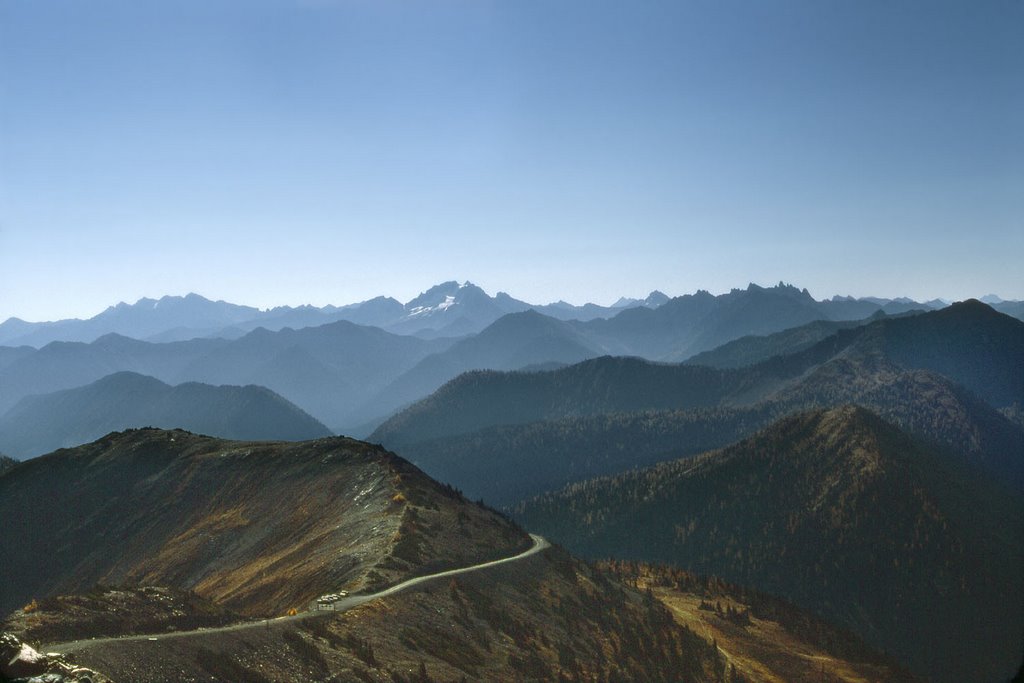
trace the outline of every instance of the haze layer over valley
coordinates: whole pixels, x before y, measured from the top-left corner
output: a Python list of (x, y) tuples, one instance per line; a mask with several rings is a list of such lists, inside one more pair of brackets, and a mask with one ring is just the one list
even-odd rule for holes
[[(317, 422), (336, 433), (366, 436), (391, 415), (428, 395), (462, 373), (475, 370), (543, 370), (607, 355), (640, 357), (651, 361), (717, 363), (697, 355), (734, 340), (741, 345), (755, 343), (759, 335), (801, 334), (755, 352), (722, 349), (724, 353), (747, 353), (741, 363), (808, 346), (843, 328), (857, 327), (879, 316), (895, 316), (944, 307), (944, 302), (836, 297), (822, 302), (789, 285), (764, 288), (754, 285), (716, 297), (704, 291), (671, 299), (657, 292), (641, 300), (621, 298), (613, 307), (527, 304), (500, 293), (492, 298), (474, 284), (449, 282), (434, 287), (405, 304), (382, 304), (384, 297), (353, 305), (264, 311), (191, 296), (118, 305), (91, 319), (28, 324), (12, 319), (0, 325), (0, 339), (39, 343), (43, 346), (0, 346), (0, 418), (12, 426), (0, 429), (0, 451), (21, 458), (94, 439), (115, 428), (150, 426), (181, 427), (230, 438), (299, 438), (316, 435)], [(197, 383), (219, 387), (262, 387), (275, 395), (256, 430), (185, 416), (195, 403), (184, 394), (199, 391)], [(101, 408), (88, 427), (76, 424), (75, 406), (126, 398), (126, 371), (179, 387), (155, 400), (156, 383), (136, 380), (130, 391), (139, 392), (129, 412)], [(219, 390), (234, 401), (246, 400), (242, 389)], [(1017, 302), (1000, 302), (996, 305), (1012, 311)], [(382, 306), (390, 313), (370, 315)]]

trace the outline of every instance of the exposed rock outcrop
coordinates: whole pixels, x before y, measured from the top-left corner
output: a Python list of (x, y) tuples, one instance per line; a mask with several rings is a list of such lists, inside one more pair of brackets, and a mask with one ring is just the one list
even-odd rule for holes
[(1, 633), (0, 638), (0, 681), (9, 681), (13, 683), (112, 683), (110, 679), (90, 669), (76, 666), (65, 659), (62, 655), (54, 653), (42, 654), (9, 633)]

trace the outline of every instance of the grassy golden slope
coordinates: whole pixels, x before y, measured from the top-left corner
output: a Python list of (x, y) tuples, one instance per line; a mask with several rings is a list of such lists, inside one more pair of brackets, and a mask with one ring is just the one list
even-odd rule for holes
[(853, 634), (837, 628), (782, 600), (733, 585), (713, 577), (701, 577), (675, 568), (634, 563), (609, 562), (601, 564), (600, 568), (639, 590), (647, 590), (670, 610), (677, 622), (713, 643), (736, 671), (748, 679), (768, 683), (832, 682), (839, 683), (867, 683), (917, 680), (896, 662), (872, 650)]

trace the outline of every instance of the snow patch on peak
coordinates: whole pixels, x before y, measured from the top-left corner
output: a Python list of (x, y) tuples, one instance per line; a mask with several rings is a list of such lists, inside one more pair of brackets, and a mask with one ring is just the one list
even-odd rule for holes
[(453, 295), (445, 295), (445, 299), (435, 306), (417, 306), (413, 308), (408, 312), (407, 317), (411, 318), (416, 317), (421, 317), (436, 312), (443, 312), (452, 306), (457, 305), (456, 297)]

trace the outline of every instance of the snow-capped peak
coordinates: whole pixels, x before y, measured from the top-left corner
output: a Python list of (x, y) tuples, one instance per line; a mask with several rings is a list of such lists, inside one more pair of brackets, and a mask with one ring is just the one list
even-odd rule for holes
[(443, 301), (434, 306), (417, 306), (411, 309), (408, 313), (408, 317), (420, 317), (432, 313), (445, 311), (449, 308), (457, 303), (454, 295), (446, 295)]

